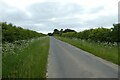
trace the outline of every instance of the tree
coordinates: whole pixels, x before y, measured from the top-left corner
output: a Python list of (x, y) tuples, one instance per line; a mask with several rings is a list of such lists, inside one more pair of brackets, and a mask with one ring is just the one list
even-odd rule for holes
[(10, 23), (11, 24), (7, 24), (6, 22), (1, 23), (2, 25), (2, 41), (5, 42), (13, 42), (17, 40), (22, 40), (34, 38), (38, 37), (45, 36), (44, 34), (40, 33), (39, 33), (35, 31), (30, 30), (21, 28), (22, 27), (17, 27)]
[(53, 35), (59, 35), (59, 30), (58, 29), (54, 29)]
[(54, 35), (52, 33), (48, 33), (49, 37), (50, 36)]
[(114, 28), (112, 28), (112, 40), (115, 42), (119, 43), (120, 41), (120, 23), (118, 24), (113, 24)]
[(63, 33), (72, 32), (77, 32), (75, 30), (67, 29), (66, 28), (63, 32)]
[(60, 31), (60, 35), (61, 37), (63, 33), (63, 29), (61, 29)]

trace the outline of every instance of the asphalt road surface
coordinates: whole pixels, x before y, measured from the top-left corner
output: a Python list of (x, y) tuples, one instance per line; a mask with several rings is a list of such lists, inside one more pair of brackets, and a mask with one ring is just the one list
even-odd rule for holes
[(89, 53), (75, 47), (69, 44), (56, 39), (54, 37), (50, 37), (50, 49), (48, 61), (48, 72), (47, 74), (48, 78), (118, 78), (118, 66), (110, 62), (104, 60)]

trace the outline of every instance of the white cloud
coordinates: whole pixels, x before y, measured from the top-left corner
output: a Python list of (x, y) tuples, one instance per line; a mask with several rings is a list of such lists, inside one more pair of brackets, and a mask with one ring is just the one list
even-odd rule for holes
[(17, 25), (25, 28), (34, 30), (40, 32), (46, 33), (48, 32), (52, 32), (54, 28), (58, 28), (59, 29), (64, 28), (62, 29), (69, 28), (74, 29), (78, 31), (98, 26), (98, 27), (102, 26), (109, 27), (110, 25), (110, 28), (112, 24), (117, 22), (118, 20), (118, 1), (120, 0), (0, 0), (0, 12), (1, 14), (0, 21), (5, 21), (10, 22)]

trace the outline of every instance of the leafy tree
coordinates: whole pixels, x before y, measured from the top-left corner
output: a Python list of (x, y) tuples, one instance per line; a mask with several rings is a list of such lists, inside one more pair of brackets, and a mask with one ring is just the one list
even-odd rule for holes
[(92, 29), (85, 30), (77, 33), (75, 30), (67, 29), (66, 28), (63, 32), (63, 30), (57, 31), (59, 30), (54, 30), (54, 33), (57, 33), (59, 37), (60, 36), (72, 38), (78, 38), (86, 40), (89, 40), (97, 42), (103, 42), (112, 43), (116, 42), (119, 43), (120, 41), (120, 24), (113, 24), (114, 27), (110, 29), (104, 28), (103, 27)]
[(48, 33), (49, 37), (50, 36), (54, 35), (52, 33)]
[(60, 31), (60, 35), (61, 37), (63, 33), (63, 29), (61, 29)]
[(59, 30), (58, 29), (54, 29), (53, 35), (59, 35)]
[(22, 40), (34, 38), (38, 37), (45, 36), (44, 34), (40, 33), (30, 30), (21, 28), (22, 27), (17, 27), (14, 25), (10, 23), (10, 24), (5, 23), (7, 22), (3, 22), (1, 23), (2, 27), (2, 41), (5, 42), (13, 42), (17, 40)]
[(114, 28), (112, 28), (112, 39), (114, 42), (118, 42), (119, 44), (120, 40), (120, 23), (118, 24), (113, 24)]
[(66, 28), (63, 32), (63, 33), (72, 32), (77, 32), (75, 30), (67, 29)]

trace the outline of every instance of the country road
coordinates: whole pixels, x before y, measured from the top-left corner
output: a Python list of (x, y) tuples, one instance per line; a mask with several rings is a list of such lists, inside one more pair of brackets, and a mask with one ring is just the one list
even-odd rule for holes
[(118, 66), (110, 62), (104, 60), (89, 53), (75, 47), (69, 44), (56, 39), (54, 37), (50, 37), (50, 51), (48, 61), (48, 72), (47, 74), (48, 78), (118, 78)]

